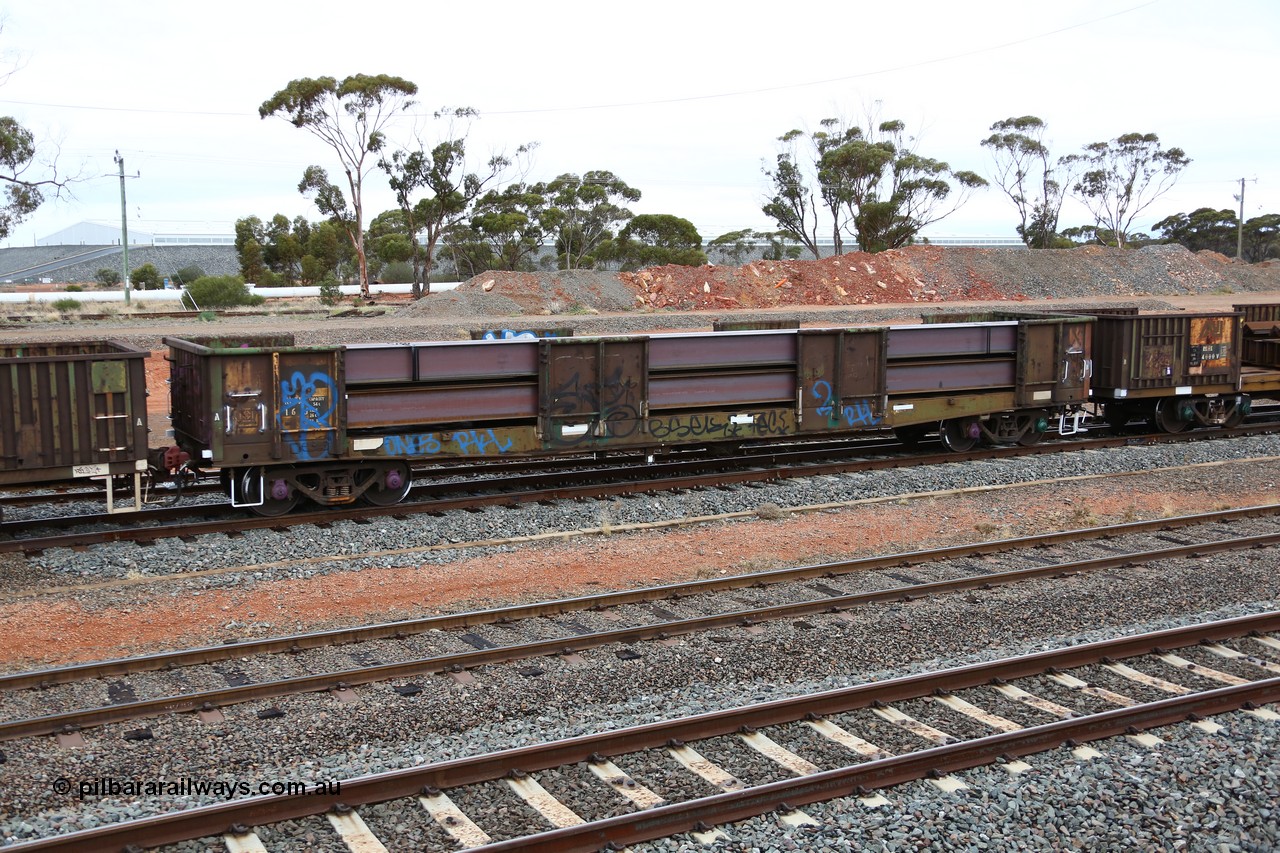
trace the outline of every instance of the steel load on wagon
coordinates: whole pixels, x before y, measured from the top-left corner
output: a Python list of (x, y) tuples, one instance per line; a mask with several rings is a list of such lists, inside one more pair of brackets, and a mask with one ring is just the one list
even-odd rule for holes
[(134, 477), (135, 494), (139, 492), (141, 473), (147, 471), (148, 445), (145, 363), (149, 353), (117, 341), (82, 341), (50, 343), (0, 344), (0, 485), (22, 485), (86, 478), (107, 478), (109, 509), (113, 509), (111, 484), (114, 476), (126, 475)]

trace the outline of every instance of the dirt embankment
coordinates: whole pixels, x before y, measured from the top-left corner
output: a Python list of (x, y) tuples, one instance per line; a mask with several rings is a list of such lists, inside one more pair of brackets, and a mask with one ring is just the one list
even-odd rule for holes
[(417, 302), (403, 312), (412, 316), (518, 316), (651, 311), (714, 311), (815, 306), (868, 306), (906, 303), (983, 302), (1225, 294), (1280, 290), (1280, 262), (1246, 265), (1212, 252), (1191, 253), (1179, 246), (1155, 246), (1133, 251), (1093, 247), (1064, 250), (950, 248), (922, 245), (875, 254), (855, 252), (818, 260), (754, 261), (740, 267), (671, 265), (624, 273), (579, 270), (536, 273), (487, 272), (464, 283), (454, 291)]

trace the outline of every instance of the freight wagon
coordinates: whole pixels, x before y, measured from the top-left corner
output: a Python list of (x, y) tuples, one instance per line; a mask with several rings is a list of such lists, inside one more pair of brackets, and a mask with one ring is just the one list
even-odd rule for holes
[(1036, 315), (988, 322), (843, 329), (793, 329), (583, 338), (299, 346), (287, 335), (239, 339), (165, 338), (171, 364), (172, 417), (176, 441), (195, 466), (221, 468), (233, 503), (267, 516), (287, 512), (304, 498), (324, 506), (362, 501), (386, 506), (402, 500), (411, 485), (410, 463), (642, 449), (655, 454), (686, 445), (737, 444), (781, 438), (826, 438), (891, 427), (909, 439), (936, 429), (951, 449), (967, 449), (981, 440), (1030, 443), (1039, 439), (1056, 419), (1062, 429), (1088, 399), (1090, 317)]
[(81, 342), (0, 344), (0, 486), (28, 485), (71, 480), (104, 481), (109, 511), (139, 508), (140, 501), (118, 509), (113, 488), (119, 475), (133, 479), (133, 494), (141, 494), (142, 479), (148, 468), (148, 448), (145, 369), (146, 352), (116, 341), (85, 341)]

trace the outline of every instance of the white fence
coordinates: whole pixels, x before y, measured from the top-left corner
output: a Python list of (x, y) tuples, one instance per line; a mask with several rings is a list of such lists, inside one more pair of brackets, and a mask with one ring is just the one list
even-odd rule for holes
[[(93, 290), (76, 292), (61, 291), (43, 292), (0, 292), (0, 303), (47, 303), (69, 298), (82, 302), (123, 302), (125, 297), (124, 290)], [(258, 289), (250, 285), (251, 292), (270, 298), (291, 298), (320, 297), (320, 287), (278, 287)], [(131, 301), (180, 301), (184, 292), (180, 290), (135, 290), (130, 291)], [(376, 294), (407, 294), (412, 292), (412, 284), (370, 284), (370, 292)], [(458, 282), (433, 283), (431, 287), (432, 292), (448, 291), (458, 287)], [(358, 285), (343, 285), (339, 289), (344, 296), (357, 295), (361, 292)]]

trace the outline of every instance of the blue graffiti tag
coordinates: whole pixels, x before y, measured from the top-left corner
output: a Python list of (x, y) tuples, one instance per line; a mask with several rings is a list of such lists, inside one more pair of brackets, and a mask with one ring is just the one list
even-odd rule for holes
[(558, 336), (554, 333), (549, 331), (539, 332), (532, 330), (521, 330), (503, 329), (501, 330), (486, 330), (483, 335), (482, 340), (535, 340), (541, 338), (554, 338)]
[(875, 426), (881, 422), (881, 418), (877, 417), (869, 402), (863, 399), (856, 400), (851, 404), (840, 407), (838, 417), (836, 410), (837, 401), (834, 399), (830, 383), (825, 380), (817, 380), (811, 388), (811, 396), (816, 399), (823, 400), (824, 404), (815, 408), (815, 412), (820, 416), (826, 416), (831, 427), (838, 426), (839, 417), (843, 419), (848, 427), (858, 426), (869, 427)]
[[(290, 378), (281, 381), (279, 408), (277, 414), (277, 422), (294, 456), (302, 461), (329, 457), (332, 450), (333, 431), (330, 421), (335, 405), (332, 378), (325, 372), (315, 372), (308, 376), (297, 370)], [(296, 438), (283, 428), (285, 418), (297, 418)], [(322, 435), (312, 435), (318, 432)]]
[(492, 429), (479, 430), (466, 430), (453, 433), (429, 433), (386, 436), (384, 444), (386, 455), (414, 457), (441, 455), (501, 455), (510, 450), (514, 443), (511, 437), (500, 438)]

